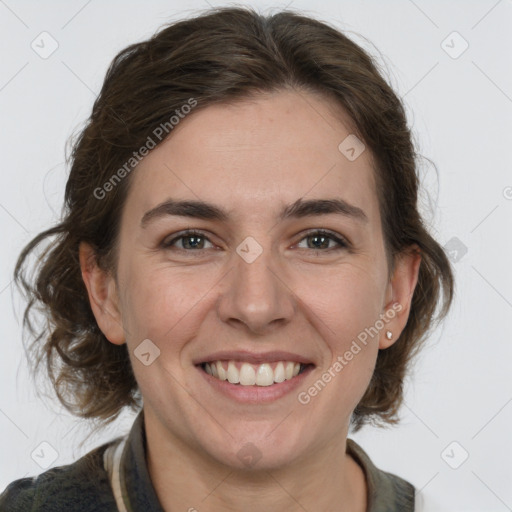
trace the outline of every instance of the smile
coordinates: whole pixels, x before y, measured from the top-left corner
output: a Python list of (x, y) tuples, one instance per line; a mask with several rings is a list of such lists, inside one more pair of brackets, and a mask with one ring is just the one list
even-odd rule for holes
[(269, 363), (253, 364), (247, 362), (231, 360), (227, 361), (217, 360), (201, 364), (201, 366), (206, 373), (219, 380), (223, 381), (227, 381), (232, 384), (238, 384), (242, 386), (270, 386), (274, 384), (278, 384), (292, 379), (304, 371), (308, 365), (297, 362), (289, 361), (281, 361)]

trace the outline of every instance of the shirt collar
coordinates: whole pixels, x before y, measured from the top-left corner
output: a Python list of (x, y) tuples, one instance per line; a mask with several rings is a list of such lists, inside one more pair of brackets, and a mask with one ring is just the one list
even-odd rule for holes
[(362, 468), (366, 478), (367, 494), (367, 512), (386, 512), (390, 510), (399, 510), (405, 512), (414, 511), (415, 495), (415, 489), (410, 483), (396, 475), (386, 472), (377, 468), (363, 449), (353, 440), (347, 437), (347, 452)]
[(143, 510), (154, 512), (164, 512), (164, 511), (159, 501), (149, 475), (146, 458), (146, 438), (144, 424), (144, 414), (142, 409), (135, 420), (128, 436), (121, 463), (121, 480), (122, 492), (125, 497), (125, 504), (128, 512)]
[[(146, 455), (146, 438), (144, 424), (144, 414), (142, 409), (136, 418), (128, 435), (122, 455), (120, 470), (121, 489), (127, 511), (132, 512), (140, 510), (146, 510), (154, 512), (164, 512), (150, 478), (147, 466)], [(408, 482), (395, 475), (383, 471), (377, 468), (363, 449), (354, 440), (347, 438), (347, 452), (362, 468), (366, 478), (367, 494), (367, 512), (384, 512), (390, 510), (414, 511), (414, 487)]]

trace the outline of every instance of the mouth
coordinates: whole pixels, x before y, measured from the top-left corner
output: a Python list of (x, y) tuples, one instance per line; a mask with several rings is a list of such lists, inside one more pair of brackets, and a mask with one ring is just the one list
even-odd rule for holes
[(293, 396), (293, 392), (297, 393), (300, 388), (306, 386), (305, 381), (316, 366), (311, 363), (284, 360), (269, 362), (258, 361), (250, 363), (246, 361), (231, 359), (218, 359), (211, 361), (194, 364), (207, 386), (205, 393), (212, 393), (216, 396), (227, 398), (241, 405), (260, 405), (269, 404), (287, 396)]
[(300, 375), (304, 374), (307, 370), (312, 369), (315, 365), (291, 361), (279, 361), (257, 364), (253, 364), (245, 361), (229, 360), (218, 360), (200, 363), (198, 366), (203, 372), (220, 381), (226, 381), (233, 385), (242, 386), (250, 386), (267, 387), (282, 383), (293, 379)]
[(268, 404), (286, 396), (291, 399), (293, 392), (306, 385), (306, 379), (316, 368), (314, 356), (289, 351), (277, 350), (262, 352), (257, 352), (240, 348), (236, 350), (221, 350), (197, 357), (192, 362), (201, 377), (200, 382), (201, 387), (206, 386), (202, 391), (213, 400), (228, 398), (239, 404), (261, 405)]

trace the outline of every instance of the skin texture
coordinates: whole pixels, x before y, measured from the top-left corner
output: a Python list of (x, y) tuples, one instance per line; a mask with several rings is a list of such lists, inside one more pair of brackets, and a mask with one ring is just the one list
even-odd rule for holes
[[(216, 105), (194, 112), (176, 126), (170, 137), (149, 154), (133, 172), (131, 188), (123, 211), (118, 250), (118, 265), (115, 277), (95, 266), (93, 250), (83, 243), (80, 248), (82, 272), (98, 324), (111, 343), (128, 343), (135, 375), (143, 396), (148, 444), (148, 468), (158, 496), (165, 511), (196, 509), (200, 512), (224, 510), (277, 511), (313, 510), (366, 511), (366, 482), (361, 468), (345, 453), (350, 415), (365, 392), (373, 371), (378, 351), (392, 345), (406, 325), (421, 256), (409, 252), (397, 260), (394, 274), (389, 278), (370, 151), (366, 149), (355, 161), (349, 161), (337, 147), (351, 133), (350, 120), (327, 100), (312, 93), (281, 91), (231, 105)], [(300, 404), (295, 391), (269, 404), (239, 404), (212, 389), (191, 361), (218, 350), (289, 351), (307, 356), (316, 365), (299, 391), (306, 390), (347, 351), (358, 334), (378, 321), (395, 303), (403, 306), (386, 325), (307, 405)], [(232, 219), (226, 222), (165, 216), (140, 226), (144, 213), (170, 198), (208, 201), (229, 210)], [(300, 198), (309, 199), (340, 197), (365, 211), (368, 222), (334, 214), (279, 221), (280, 208)], [(142, 364), (132, 353), (144, 339), (149, 339), (160, 349), (160, 355), (149, 367)], [(248, 235), (254, 238), (264, 251), (249, 265), (235, 250)], [(306, 230), (328, 229), (349, 240), (350, 246), (336, 251), (337, 242), (317, 240)], [(204, 232), (197, 250), (187, 237), (164, 249), (161, 245), (189, 227)], [(236, 454), (247, 443), (254, 443), (262, 457), (248, 469)], [(384, 336), (387, 329), (394, 333), (391, 341)]]

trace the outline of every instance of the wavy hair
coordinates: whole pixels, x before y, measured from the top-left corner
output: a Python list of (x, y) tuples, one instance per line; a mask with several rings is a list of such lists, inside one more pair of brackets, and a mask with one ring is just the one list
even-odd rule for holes
[[(140, 408), (140, 393), (133, 374), (126, 345), (116, 346), (107, 340), (96, 323), (81, 274), (78, 253), (80, 241), (94, 246), (99, 266), (115, 273), (117, 240), (121, 213), (131, 181), (129, 173), (106, 193), (98, 192), (146, 142), (157, 127), (165, 124), (192, 97), (198, 102), (195, 111), (213, 104), (234, 102), (258, 93), (288, 89), (321, 94), (350, 115), (356, 134), (372, 151), (386, 252), (391, 272), (395, 258), (414, 245), (418, 246), (422, 257), (408, 321), (398, 340), (389, 348), (379, 351), (375, 369), (367, 390), (354, 411), (351, 424), (355, 431), (370, 420), (376, 424), (397, 423), (399, 406), (403, 400), (403, 383), (411, 361), (434, 326), (448, 313), (454, 291), (454, 277), (445, 252), (428, 231), (418, 209), (418, 159), (402, 102), (381, 74), (373, 57), (333, 26), (289, 10), (265, 16), (247, 7), (224, 7), (209, 10), (193, 18), (182, 20), (163, 27), (147, 40), (128, 46), (113, 59), (87, 122), (72, 144), (63, 214), (59, 223), (35, 237), (21, 252), (14, 273), (16, 283), (28, 300), (23, 319), (33, 341), (25, 347), (35, 373), (43, 364), (60, 401), (73, 414), (107, 423), (115, 419), (124, 407)], [(43, 243), (31, 277), (27, 273), (28, 258)], [(37, 309), (47, 321), (38, 328), (32, 318)]]

